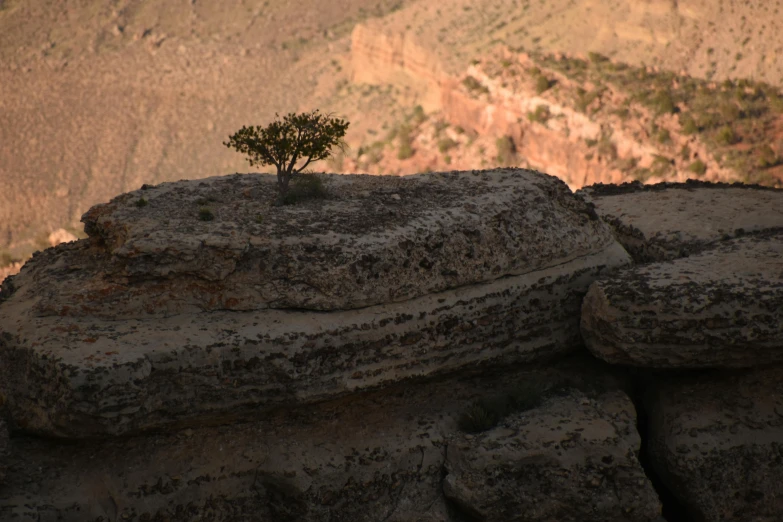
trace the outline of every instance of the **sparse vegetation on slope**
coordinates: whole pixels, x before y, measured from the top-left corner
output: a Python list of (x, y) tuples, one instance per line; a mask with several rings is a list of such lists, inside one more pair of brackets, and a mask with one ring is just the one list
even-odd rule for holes
[[(777, 157), (774, 147), (782, 115), (777, 102), (781, 97), (779, 89), (764, 83), (758, 83), (747, 80), (726, 80), (720, 84), (656, 69), (635, 67), (602, 59), (585, 60), (566, 56), (541, 55), (535, 57), (541, 68), (556, 71), (576, 83), (596, 85), (591, 92), (596, 94), (595, 98), (607, 97), (592, 113), (593, 118), (618, 110), (610, 94), (645, 108), (656, 126), (661, 118), (676, 113), (679, 125), (672, 130), (659, 127), (655, 137), (660, 145), (671, 143), (673, 131), (688, 137), (694, 136), (707, 147), (717, 162), (735, 171), (737, 180), (749, 183), (778, 184), (783, 176), (778, 172), (769, 170), (777, 165), (777, 161), (766, 161)], [(573, 95), (575, 108), (583, 111), (594, 101), (583, 89), (577, 88)], [(700, 166), (695, 172), (704, 174)]]

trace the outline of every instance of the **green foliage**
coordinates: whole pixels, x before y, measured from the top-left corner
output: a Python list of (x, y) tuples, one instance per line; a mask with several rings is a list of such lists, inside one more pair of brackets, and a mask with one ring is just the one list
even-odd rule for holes
[(618, 169), (624, 172), (629, 172), (636, 168), (639, 160), (634, 157), (626, 158), (618, 161), (617, 164)]
[(214, 219), (214, 215), (209, 207), (201, 207), (199, 210), (198, 214), (198, 218), (203, 221), (211, 221)]
[(716, 140), (719, 144), (724, 145), (731, 145), (739, 141), (738, 137), (731, 126), (727, 125), (719, 130), (716, 136)]
[(414, 126), (417, 126), (424, 122), (427, 118), (422, 106), (420, 105), (416, 105), (413, 110), (411, 117), (411, 121)]
[(376, 141), (367, 146), (361, 146), (357, 152), (357, 159), (365, 156), (367, 164), (374, 165), (379, 163), (384, 158), (384, 150), (387, 143), (382, 141)]
[(11, 265), (21, 260), (13, 256), (10, 252), (3, 250), (5, 251), (0, 252), (0, 267), (3, 267)]
[(576, 106), (577, 110), (583, 113), (587, 113), (587, 109), (594, 100), (598, 97), (600, 93), (598, 90), (594, 90), (587, 92), (581, 88), (577, 88)]
[(435, 123), (434, 128), (434, 130), (436, 135), (440, 135), (444, 130), (448, 128), (450, 124), (447, 121), (443, 120), (439, 120)]
[(440, 153), (444, 153), (458, 145), (458, 143), (450, 138), (444, 138), (439, 140), (437, 145)]
[(724, 122), (730, 123), (740, 118), (741, 116), (741, 112), (738, 106), (733, 102), (726, 101), (720, 104), (718, 109), (721, 116)]
[(781, 161), (780, 157), (776, 153), (769, 144), (765, 144), (760, 148), (759, 153), (756, 164), (760, 168), (766, 168), (778, 165)]
[(671, 159), (660, 155), (656, 155), (651, 166), (651, 173), (657, 176), (662, 176), (674, 168), (674, 161)]
[(272, 165), (276, 167), (278, 180), (278, 199), (281, 203), (286, 196), (291, 178), (300, 173), (312, 162), (329, 158), (333, 147), (343, 145), (343, 138), (349, 125), (346, 121), (322, 114), (317, 110), (307, 113), (290, 113), (281, 120), (277, 119), (265, 127), (255, 126), (243, 127), (223, 144), (247, 155), (250, 165)]
[(136, 207), (140, 208), (144, 207), (148, 205), (148, 200), (143, 197), (141, 197), (134, 203)]
[(777, 91), (770, 90), (767, 96), (769, 103), (771, 107), (774, 111), (779, 113), (783, 113), (783, 97), (780, 96)]
[(414, 151), (412, 147), (412, 139), (411, 135), (412, 129), (409, 125), (402, 125), (397, 129), (396, 136), (399, 141), (399, 147), (397, 155), (397, 159), (404, 160), (414, 156)]
[(598, 63), (608, 62), (609, 60), (607, 57), (599, 53), (595, 52), (588, 52), (588, 57), (590, 61), (594, 64), (600, 64)]
[(293, 179), (290, 189), (285, 195), (282, 200), (283, 205), (288, 205), (296, 203), (303, 200), (312, 199), (322, 199), (326, 197), (326, 191), (321, 177), (316, 174), (310, 173), (303, 173)]
[(513, 140), (510, 136), (504, 136), (497, 139), (495, 144), (496, 146), (497, 154), (496, 158), (498, 163), (502, 165), (510, 165), (516, 163), (516, 146)]
[(643, 183), (647, 181), (651, 177), (655, 174), (649, 169), (639, 167), (632, 170), (631, 174), (634, 180), (639, 181)]
[(683, 135), (691, 135), (697, 133), (699, 130), (698, 126), (695, 120), (690, 112), (681, 113), (679, 119)]
[(410, 142), (406, 141), (405, 142), (401, 142), (397, 153), (397, 157), (399, 160), (403, 160), (411, 158), (414, 154), (414, 151)]
[(626, 107), (622, 107), (612, 112), (615, 114), (623, 120), (627, 120), (630, 114), (629, 109)]
[(542, 75), (538, 75), (536, 79), (535, 90), (537, 94), (541, 94), (550, 88), (552, 84), (546, 76)]
[(657, 115), (671, 114), (675, 112), (676, 108), (671, 92), (668, 90), (664, 90), (656, 93), (656, 94), (652, 99), (652, 107)]
[(656, 138), (659, 143), (663, 144), (670, 143), (671, 141), (671, 137), (670, 133), (668, 129), (662, 129), (658, 131)]
[(550, 117), (549, 107), (543, 104), (539, 104), (536, 108), (535, 112), (528, 112), (527, 117), (532, 122), (537, 122), (543, 124), (547, 122)]
[(699, 159), (697, 159), (688, 166), (688, 170), (699, 176), (701, 176), (705, 174), (707, 170), (706, 164)]
[(478, 81), (475, 77), (468, 75), (463, 79), (462, 83), (468, 90), (472, 92), (482, 94), (489, 94), (489, 89)]

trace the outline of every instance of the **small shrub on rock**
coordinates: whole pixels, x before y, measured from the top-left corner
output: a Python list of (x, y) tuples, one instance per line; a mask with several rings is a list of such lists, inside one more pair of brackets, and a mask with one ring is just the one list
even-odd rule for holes
[(307, 199), (321, 199), (326, 197), (326, 191), (321, 177), (313, 173), (301, 174), (294, 179), (289, 190), (283, 198), (283, 204), (293, 204), (299, 201)]
[(211, 221), (214, 219), (214, 215), (210, 209), (206, 207), (203, 207), (199, 209), (199, 211), (198, 216), (200, 220), (205, 221)]
[(343, 139), (349, 125), (346, 121), (322, 114), (316, 110), (309, 113), (296, 114), (291, 112), (281, 120), (276, 120), (265, 127), (256, 126), (244, 127), (230, 137), (228, 142), (224, 142), (225, 146), (247, 154), (250, 165), (274, 165), (277, 170), (278, 192), (278, 203), (284, 203), (291, 179), (300, 173), (313, 162), (329, 158), (332, 153), (331, 149), (336, 146), (344, 147)]

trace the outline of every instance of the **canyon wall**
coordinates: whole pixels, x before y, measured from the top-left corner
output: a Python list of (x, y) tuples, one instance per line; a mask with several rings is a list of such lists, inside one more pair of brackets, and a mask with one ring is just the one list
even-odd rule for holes
[[(528, 73), (539, 65), (525, 53), (515, 53), (498, 47), (460, 73), (447, 73), (435, 54), (428, 51), (413, 35), (392, 33), (377, 23), (358, 25), (354, 31), (352, 52), (353, 80), (358, 83), (417, 86), (408, 102), (420, 105), (454, 127), (477, 136), (512, 140), (516, 164), (537, 169), (559, 177), (574, 190), (596, 183), (620, 183), (643, 178), (644, 182), (683, 181), (694, 175), (687, 168), (697, 158), (709, 164), (709, 172), (702, 178), (713, 181), (734, 181), (737, 175), (711, 159), (707, 148), (696, 138), (678, 135), (679, 123), (674, 116), (654, 116), (642, 107), (634, 118), (621, 118), (606, 110), (598, 112), (599, 107), (620, 108), (628, 95), (606, 88), (590, 109), (576, 110), (572, 99), (551, 90), (542, 93), (531, 87)], [(438, 163), (437, 140), (430, 140), (419, 149), (420, 161), (396, 162), (394, 158), (388, 158), (378, 166), (382, 172), (404, 172), (410, 169), (448, 169), (449, 161)], [(545, 74), (566, 93), (574, 93), (585, 87), (595, 89), (590, 83), (581, 84), (548, 69)], [(668, 144), (657, 143), (648, 128), (660, 124), (671, 132)], [(669, 157), (674, 169), (656, 173), (651, 168), (660, 157)], [(457, 164), (456, 168), (472, 168), (484, 163), (487, 158), (474, 155), (472, 165)], [(644, 170), (639, 172), (620, 169), (622, 162), (630, 162)], [(597, 142), (605, 142), (610, 150), (596, 148)], [(534, 116), (542, 108), (546, 117)], [(360, 167), (355, 172), (367, 172)]]

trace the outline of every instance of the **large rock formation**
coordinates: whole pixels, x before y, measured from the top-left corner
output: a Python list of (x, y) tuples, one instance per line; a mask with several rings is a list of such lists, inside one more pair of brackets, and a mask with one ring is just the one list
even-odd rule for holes
[[(594, 188), (575, 198), (560, 181), (532, 171), (499, 170), (395, 178), (362, 176), (332, 179), (327, 198), (274, 208), (273, 177), (234, 176), (148, 187), (91, 210), (85, 217), (89, 238), (40, 253), (0, 290), (0, 402), (12, 436), (0, 430), (0, 520), (341, 521), (589, 520), (662, 521), (778, 520), (781, 509), (781, 312), (782, 234), (773, 218), (781, 192), (697, 184), (656, 186), (647, 190)], [(658, 252), (662, 259), (635, 267), (600, 216), (609, 216), (616, 235), (638, 253)], [(667, 216), (679, 214), (703, 220), (677, 233)], [(624, 234), (630, 219), (643, 234)]]
[(676, 259), (698, 252), (721, 241), (751, 233), (783, 229), (783, 191), (755, 185), (711, 183), (689, 180), (685, 183), (661, 183), (653, 185), (644, 185), (638, 182), (615, 185), (592, 185), (576, 192), (589, 203), (593, 203), (600, 217), (612, 226), (619, 240), (638, 263)]
[(498, 427), (478, 436), (456, 441), (449, 446), (446, 458), (447, 475), (444, 480), (444, 494), (480, 520), (566, 521), (570, 520), (603, 522), (608, 520), (649, 521), (660, 515), (660, 502), (638, 461), (639, 436), (635, 427), (635, 407), (624, 393), (617, 391), (589, 398), (581, 392), (574, 391), (564, 397), (553, 398), (540, 408), (510, 417)]
[[(530, 171), (497, 171), (419, 175), (406, 178), (366, 176), (328, 176), (329, 198), (275, 207), (273, 175), (232, 176), (146, 187), (89, 210), (84, 219), (89, 239), (51, 249), (33, 258), (3, 289), (10, 295), (0, 308), (0, 322), (5, 330), (0, 347), (0, 361), (11, 369), (9, 381), (2, 384), (14, 422), (25, 429), (56, 436), (77, 437), (126, 433), (173, 423), (217, 421), (260, 408), (321, 400), (410, 378), (428, 376), (484, 364), (505, 364), (549, 359), (579, 347), (579, 306), (589, 284), (604, 270), (630, 261), (605, 224), (558, 179)], [(198, 220), (207, 211), (206, 204), (214, 220)]]
[(654, 468), (671, 491), (676, 491), (693, 520), (721, 521), (726, 520), (777, 521), (783, 513), (783, 492), (779, 486), (783, 481), (783, 368), (778, 368), (715, 376), (711, 378), (686, 378), (654, 386), (646, 402), (650, 417), (649, 452)]
[[(296, 521), (395, 522), (457, 522), (466, 512), (443, 494), (444, 467), (448, 453), (468, 440), (457, 424), (472, 400), (511, 392), (522, 382), (538, 379), (551, 383), (565, 379), (591, 381), (607, 376), (607, 365), (596, 365), (581, 354), (544, 367), (526, 367), (474, 376), (405, 384), (336, 401), (252, 415), (226, 426), (189, 428), (134, 436), (60, 444), (37, 438), (17, 442), (11, 457), (8, 486), (0, 489), (0, 520), (38, 520), (55, 519), (77, 522), (107, 520), (165, 520), (184, 522), (196, 519), (219, 521), (250, 520), (264, 522)], [(536, 430), (552, 440), (563, 440), (575, 474), (580, 461), (588, 463), (580, 448), (593, 442), (579, 442), (577, 433), (605, 435), (616, 425), (621, 435), (615, 450), (607, 439), (595, 441), (598, 455), (616, 457), (616, 462), (592, 462), (600, 470), (617, 472), (617, 481), (606, 475), (598, 486), (580, 488), (574, 476), (572, 499), (585, 503), (602, 495), (617, 509), (626, 502), (652, 515), (660, 511), (658, 501), (635, 456), (640, 449), (638, 437), (632, 433), (635, 412), (619, 390), (611, 400), (584, 398), (577, 401), (553, 399), (525, 415), (537, 423), (555, 421), (565, 408), (587, 412), (569, 421), (571, 443), (553, 426)], [(563, 473), (563, 458), (538, 459), (536, 470), (550, 476)], [(628, 407), (610, 414), (596, 411), (600, 404)], [(510, 511), (517, 502), (508, 498)], [(554, 457), (558, 450), (550, 447), (549, 454)]]
[[(634, 185), (617, 188), (601, 187), (587, 191), (598, 212), (613, 225), (621, 242), (641, 260), (668, 259), (692, 253), (689, 257), (631, 267), (592, 285), (583, 303), (582, 332), (586, 344), (595, 355), (613, 363), (658, 367), (748, 367), (783, 362), (783, 191), (692, 183), (683, 185), (663, 184), (643, 190)], [(672, 206), (661, 212), (664, 202)]]

